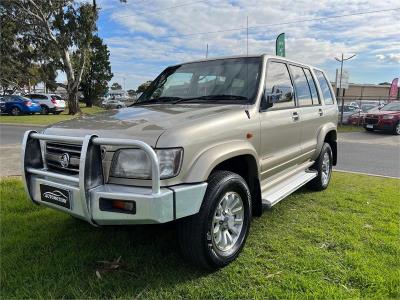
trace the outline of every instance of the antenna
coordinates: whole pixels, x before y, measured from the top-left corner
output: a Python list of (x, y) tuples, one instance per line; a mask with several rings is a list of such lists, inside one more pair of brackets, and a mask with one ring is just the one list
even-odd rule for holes
[(247, 15), (247, 19), (246, 32), (246, 54), (248, 57), (248, 38), (249, 26), (248, 21), (248, 17)]

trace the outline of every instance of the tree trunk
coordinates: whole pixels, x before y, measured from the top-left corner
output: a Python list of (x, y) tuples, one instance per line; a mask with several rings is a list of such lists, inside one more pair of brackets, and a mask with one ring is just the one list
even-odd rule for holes
[(76, 89), (68, 89), (68, 114), (70, 115), (74, 115), (78, 113), (80, 113), (80, 108), (78, 100), (78, 90)]

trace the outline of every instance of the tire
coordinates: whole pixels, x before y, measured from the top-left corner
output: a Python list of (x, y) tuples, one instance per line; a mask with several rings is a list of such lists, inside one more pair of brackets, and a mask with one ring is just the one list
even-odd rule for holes
[(61, 111), (56, 111), (52, 114), (57, 115), (61, 114)]
[(307, 187), (313, 190), (318, 191), (325, 190), (328, 186), (331, 178), (332, 170), (332, 160), (333, 156), (331, 147), (328, 143), (324, 143), (324, 144), (318, 157), (311, 169), (318, 171), (317, 177), (316, 177), (307, 184)]
[[(207, 190), (198, 214), (184, 218), (178, 224), (178, 237), (181, 250), (184, 258), (193, 264), (201, 268), (211, 270), (215, 270), (225, 266), (237, 258), (245, 243), (249, 231), (251, 220), (251, 197), (249, 189), (244, 179), (240, 176), (232, 172), (224, 171), (216, 171), (209, 177)], [(215, 234), (211, 234), (215, 229)]]
[(123, 106), (119, 105), (118, 104), (117, 109), (121, 109), (122, 107)]
[(394, 126), (393, 130), (393, 134), (396, 135), (400, 135), (400, 122), (399, 120), (395, 126)]
[(43, 105), (42, 107), (41, 105), (41, 109), (40, 114), (44, 115), (48, 115), (49, 113), (49, 108), (47, 106)]
[(22, 114), (20, 113), (22, 113), (20, 108), (16, 107), (12, 107), (10, 113), (10, 115), (14, 116), (18, 116)]

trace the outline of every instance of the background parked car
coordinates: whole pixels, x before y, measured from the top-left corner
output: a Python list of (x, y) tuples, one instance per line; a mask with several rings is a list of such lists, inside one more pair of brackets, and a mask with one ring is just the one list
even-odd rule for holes
[(22, 96), (14, 95), (6, 95), (0, 97), (0, 112), (5, 113), (16, 116), (23, 114), (29, 114), (40, 113), (41, 109), (40, 105), (36, 103), (30, 99)]
[(365, 118), (364, 127), (367, 131), (380, 130), (389, 131), (396, 135), (400, 135), (400, 101), (394, 101), (382, 107), (379, 111), (371, 113), (366, 114)]
[(380, 108), (379, 105), (371, 104), (365, 104), (361, 105), (361, 110), (357, 113), (350, 115), (348, 119), (348, 124), (359, 126), (362, 126), (364, 123), (364, 118), (367, 113), (371, 113), (377, 111), (379, 111)]
[(125, 107), (126, 107), (126, 103), (119, 100), (113, 99), (107, 99), (109, 100), (104, 100), (102, 103), (102, 107), (108, 109), (119, 109)]
[(40, 104), (41, 110), (41, 114), (48, 114), (50, 113), (59, 114), (65, 110), (65, 102), (61, 97), (61, 96), (54, 94), (32, 93), (33, 94), (28, 94), (24, 96), (28, 98), (29, 98)]
[[(348, 124), (349, 118), (352, 115), (361, 111), (358, 107), (359, 106), (345, 105), (343, 107), (343, 121), (342, 119), (343, 124)], [(339, 124), (341, 119), (342, 106), (341, 107), (340, 105), (339, 110), (338, 118)]]

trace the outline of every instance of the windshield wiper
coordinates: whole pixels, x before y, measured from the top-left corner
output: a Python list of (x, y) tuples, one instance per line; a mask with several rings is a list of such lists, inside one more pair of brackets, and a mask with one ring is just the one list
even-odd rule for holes
[(174, 102), (174, 104), (176, 103), (194, 100), (216, 100), (214, 101), (223, 100), (248, 100), (248, 98), (244, 96), (236, 95), (221, 94), (217, 94), (215, 95), (211, 95), (195, 97), (185, 98), (178, 99), (178, 100)]
[(132, 105), (150, 104), (160, 103), (164, 103), (174, 101), (178, 101), (182, 99), (181, 97), (170, 97), (164, 96), (166, 97), (152, 98), (144, 101), (138, 102), (133, 103)]

